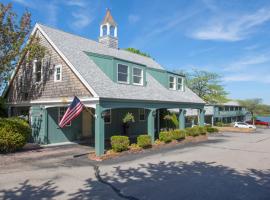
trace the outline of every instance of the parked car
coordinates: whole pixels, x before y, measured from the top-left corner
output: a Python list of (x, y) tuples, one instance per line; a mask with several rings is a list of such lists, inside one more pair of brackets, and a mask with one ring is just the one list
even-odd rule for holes
[(257, 126), (253, 125), (243, 122), (234, 122), (233, 126), (239, 128), (251, 128), (256, 129), (256, 127)]
[[(255, 126), (256, 125), (260, 125), (269, 126), (269, 123), (267, 122), (262, 121), (257, 119), (257, 120), (254, 121)], [(246, 123), (251, 124), (253, 124), (253, 122), (251, 119), (250, 121), (246, 121)]]

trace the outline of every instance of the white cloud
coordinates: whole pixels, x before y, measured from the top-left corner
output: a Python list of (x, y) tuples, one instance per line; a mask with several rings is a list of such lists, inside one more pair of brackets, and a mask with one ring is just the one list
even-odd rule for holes
[(134, 39), (129, 46), (133, 46), (136, 47), (140, 46), (141, 47), (145, 45), (150, 41), (157, 36), (162, 37), (167, 37), (171, 35), (171, 34), (175, 34), (178, 29), (179, 31), (180, 24), (184, 22), (185, 22), (193, 17), (201, 11), (200, 9), (191, 9), (193, 10), (189, 10), (184, 13), (180, 12), (175, 13), (168, 16), (163, 17), (153, 20), (147, 22), (149, 23), (145, 23), (145, 28), (141, 35)]
[(248, 57), (246, 57), (240, 60), (234, 62), (230, 64), (226, 67), (225, 66), (224, 71), (228, 71), (232, 72), (239, 71), (243, 70), (249, 67), (254, 67), (254, 65), (257, 65), (269, 62), (270, 60), (270, 55), (264, 54), (260, 55), (259, 55)]
[(44, 6), (46, 10), (46, 14), (47, 12), (46, 17), (47, 23), (51, 25), (51, 26), (55, 26), (55, 27), (57, 26), (58, 16), (58, 7), (56, 3), (54, 2), (52, 2), (46, 5), (44, 5)]
[(258, 9), (255, 13), (244, 15), (236, 15), (232, 18), (232, 14), (228, 13), (225, 17), (219, 16), (215, 16), (213, 20), (212, 19), (208, 25), (204, 25), (200, 28), (195, 31), (191, 34), (191, 37), (202, 40), (212, 40), (231, 41), (235, 41), (242, 40), (248, 37), (254, 30), (254, 28), (267, 22), (270, 20), (270, 9)]
[(35, 7), (33, 3), (29, 0), (11, 0), (14, 2), (22, 5), (29, 8), (34, 8)]
[(74, 21), (72, 23), (73, 28), (77, 28), (81, 29), (84, 28), (90, 24), (93, 20), (93, 18), (88, 14), (83, 13), (79, 12), (72, 12), (72, 16), (74, 17)]
[(132, 24), (138, 22), (140, 20), (140, 16), (134, 14), (130, 14), (128, 17), (129, 24), (130, 23)]
[(87, 6), (87, 1), (83, 0), (69, 0), (65, 2), (68, 6), (72, 6), (83, 7)]
[(253, 73), (253, 74), (242, 73), (238, 73), (238, 74), (229, 75), (224, 77), (223, 80), (226, 82), (250, 82), (250, 81), (262, 83), (270, 83), (270, 74)]

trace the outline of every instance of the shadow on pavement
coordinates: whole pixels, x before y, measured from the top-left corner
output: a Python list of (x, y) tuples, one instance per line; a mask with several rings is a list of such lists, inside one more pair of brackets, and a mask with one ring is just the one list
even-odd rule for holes
[(25, 200), (44, 199), (58, 199), (61, 194), (65, 195), (67, 199), (80, 199), (84, 200), (89, 199), (124, 199), (135, 200), (142, 199), (169, 200), (190, 199), (211, 200), (222, 199), (226, 200), (241, 199), (250, 200), (265, 199), (269, 199), (270, 195), (270, 170), (260, 171), (261, 170), (250, 169), (243, 174), (231, 168), (220, 165), (214, 163), (198, 162), (187, 163), (183, 162), (161, 162), (157, 164), (145, 163), (147, 164), (141, 164), (137, 167), (130, 167), (125, 169), (120, 166), (114, 168), (113, 174), (101, 173), (96, 165), (96, 177), (93, 179), (87, 179), (84, 185), (78, 186), (79, 190), (77, 192), (70, 194), (65, 193), (59, 189), (57, 183), (51, 180), (39, 185), (32, 185), (28, 180), (11, 189), (0, 190), (0, 198), (4, 200), (15, 199)]
[(100, 182), (102, 182), (104, 186), (110, 186), (112, 192), (117, 193), (119, 199), (153, 199), (158, 200), (169, 199), (173, 199), (177, 200), (182, 199), (204, 199), (211, 200), (222, 199), (226, 200), (230, 199), (244, 199), (246, 200), (269, 199), (270, 195), (270, 170), (266, 171), (261, 171), (253, 169), (248, 170), (246, 173), (241, 173), (230, 168), (221, 165), (215, 166), (215, 163), (195, 162), (189, 164), (182, 162), (161, 162), (158, 164), (142, 164), (138, 167), (131, 167), (123, 170), (120, 166), (116, 167), (112, 176), (100, 173), (101, 181), (90, 179), (88, 179), (83, 188), (77, 192), (69, 195), (73, 199), (112, 199), (100, 186)]
[(48, 181), (40, 185), (35, 185), (35, 186), (29, 183), (29, 180), (26, 180), (18, 186), (8, 190), (0, 190), (0, 199), (7, 200), (26, 200), (45, 199), (53, 199), (58, 196), (64, 193), (62, 192), (64, 191), (59, 191), (57, 187), (52, 181)]

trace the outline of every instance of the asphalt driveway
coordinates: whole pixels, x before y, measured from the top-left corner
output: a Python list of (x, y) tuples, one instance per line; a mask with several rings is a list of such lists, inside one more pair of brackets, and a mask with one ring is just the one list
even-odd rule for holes
[(208, 199), (255, 199), (270, 199), (270, 129), (262, 129), (253, 134), (227, 133), (210, 136), (208, 141), (204, 143), (173, 147), (122, 157), (100, 163), (89, 161), (84, 153), (92, 150), (85, 147), (63, 147), (52, 153), (39, 154), (39, 152), (32, 152), (30, 156), (19, 154), (8, 156), (0, 156), (0, 199), (125, 199)]

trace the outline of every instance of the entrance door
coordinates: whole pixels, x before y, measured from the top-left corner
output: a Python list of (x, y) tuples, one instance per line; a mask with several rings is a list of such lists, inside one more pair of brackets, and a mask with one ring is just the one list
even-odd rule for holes
[(84, 110), (82, 115), (83, 117), (82, 124), (83, 128), (82, 133), (83, 137), (89, 138), (90, 136), (91, 138), (92, 132), (92, 127), (91, 129), (92, 124), (92, 120), (93, 120), (91, 115), (89, 111), (85, 110)]

